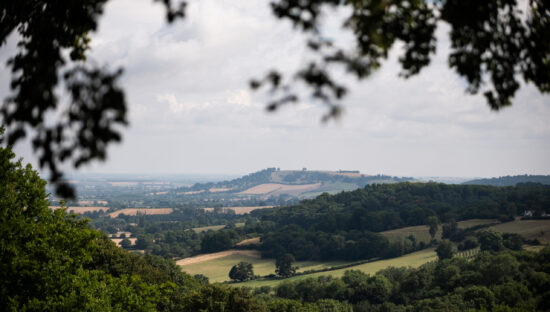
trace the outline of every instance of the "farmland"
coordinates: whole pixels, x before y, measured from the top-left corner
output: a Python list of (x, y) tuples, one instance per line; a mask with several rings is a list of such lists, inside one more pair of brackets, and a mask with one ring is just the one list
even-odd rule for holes
[[(76, 206), (72, 207), (66, 207), (67, 211), (69, 212), (73, 212), (77, 214), (82, 214), (87, 212), (104, 211), (104, 212), (110, 209), (108, 208), (110, 207), (92, 206), (81, 206), (79, 207)], [(59, 206), (49, 206), (49, 208), (53, 210), (62, 208)]]
[(136, 215), (139, 213), (145, 215), (146, 215), (169, 214), (173, 212), (173, 208), (127, 208), (110, 213), (109, 215), (111, 218), (115, 218), (119, 216), (120, 214), (131, 215)]
[[(182, 270), (190, 274), (202, 274), (208, 277), (211, 282), (221, 282), (229, 280), (228, 274), (231, 267), (242, 261), (252, 263), (254, 267), (254, 271), (256, 275), (267, 275), (275, 272), (275, 263), (274, 259), (262, 259), (259, 252), (255, 250), (231, 250), (221, 252), (202, 255), (180, 260), (176, 263), (181, 266)], [(302, 272), (308, 270), (316, 270), (342, 264), (345, 262), (317, 262), (305, 261), (295, 263), (299, 268), (298, 272)]]
[[(236, 206), (234, 207), (225, 207), (221, 208), (221, 211), (226, 212), (229, 210), (231, 210), (235, 212), (235, 214), (240, 215), (249, 213), (254, 210), (261, 209), (272, 208), (275, 206), (246, 206), (242, 207)], [(206, 211), (214, 211), (214, 208), (209, 207), (207, 208), (202, 208)]]
[[(375, 261), (359, 265), (336, 270), (315, 273), (296, 276), (282, 280), (254, 280), (241, 283), (230, 284), (236, 286), (254, 287), (269, 286), (273, 287), (285, 280), (294, 281), (311, 277), (316, 278), (323, 275), (325, 276), (329, 275), (335, 277), (339, 277), (343, 276), (344, 272), (348, 270), (359, 270), (369, 274), (373, 274), (380, 270), (390, 267), (418, 267), (428, 262), (438, 259), (433, 248), (430, 248), (395, 258), (391, 259)], [(332, 263), (326, 263), (322, 264), (318, 263), (317, 266), (312, 266), (307, 269), (326, 267), (336, 265)], [(298, 267), (300, 264), (298, 261), (297, 263)]]
[(299, 194), (317, 189), (321, 186), (321, 183), (308, 184), (296, 185), (291, 185), (272, 183), (268, 183), (255, 186), (248, 189), (237, 194), (244, 195), (268, 195), (266, 194), (275, 195), (286, 194), (295, 195), (299, 195)]
[[(216, 231), (224, 228), (226, 226), (224, 225), (214, 225), (210, 226), (198, 227), (191, 229), (197, 233), (199, 233), (210, 230)], [(244, 223), (240, 222), (239, 223), (235, 223), (235, 227), (240, 227), (244, 226)]]
[[(394, 241), (398, 239), (402, 239), (410, 235), (416, 236), (415, 237), (418, 242), (430, 243), (431, 237), (429, 231), (429, 227), (424, 225), (419, 226), (414, 226), (381, 232), (381, 234), (385, 236), (392, 241)], [(499, 221), (492, 219), (472, 219), (458, 222), (458, 227), (461, 229), (469, 228), (475, 226), (494, 223)], [(435, 237), (437, 239), (441, 239), (441, 229), (440, 227)]]
[(539, 239), (543, 243), (550, 243), (550, 220), (516, 220), (512, 222), (507, 222), (490, 227), (498, 232), (507, 233), (517, 233), (523, 236), (528, 239)]

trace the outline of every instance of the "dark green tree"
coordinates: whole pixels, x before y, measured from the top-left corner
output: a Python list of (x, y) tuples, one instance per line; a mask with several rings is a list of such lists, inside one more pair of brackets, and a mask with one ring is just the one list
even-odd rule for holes
[(294, 275), (297, 269), (297, 267), (293, 267), (292, 264), (295, 260), (293, 255), (288, 253), (287, 253), (280, 256), (276, 259), (276, 271), (275, 269), (276, 274), (282, 277), (288, 277)]
[(435, 234), (436, 236), (437, 232), (440, 222), (437, 216), (429, 216), (426, 220), (426, 224), (429, 228), (429, 232), (432, 240), (435, 239)]
[(499, 251), (504, 248), (502, 234), (491, 229), (489, 230), (481, 231), (478, 235), (478, 239), (480, 246), (480, 250), (491, 251)]
[(454, 246), (452, 242), (446, 239), (442, 239), (439, 243), (438, 247), (436, 248), (436, 252), (440, 260), (448, 259), (452, 258), (456, 251)]
[[(380, 67), (394, 45), (398, 42), (404, 45), (399, 59), (402, 69), (401, 76), (408, 78), (417, 74), (429, 64), (436, 47), (435, 31), (440, 24), (450, 25), (450, 46), (449, 66), (468, 82), (467, 91), (473, 94), (483, 92), (491, 108), (496, 110), (511, 104), (511, 100), (520, 86), (519, 78), (534, 85), (543, 93), (550, 92), (550, 3), (544, 0), (528, 0), (527, 5), (520, 8), (516, 0), (465, 1), (459, 0), (422, 0), (410, 1), (388, 0), (302, 0), (274, 0), (271, 4), (274, 16), (289, 21), (309, 36), (307, 46), (320, 57), (301, 68), (288, 80), (274, 69), (262, 79), (252, 81), (251, 86), (256, 89), (265, 83), (271, 85), (275, 98), (267, 107), (270, 111), (301, 98), (292, 88), (297, 80), (310, 87), (312, 96), (328, 106), (327, 118), (338, 116), (341, 110), (338, 102), (346, 93), (346, 88), (331, 77), (330, 67), (341, 67), (359, 79), (367, 78)], [(12, 93), (3, 100), (0, 113), (8, 129), (8, 143), (13, 144), (25, 137), (28, 127), (38, 130), (32, 139), (34, 151), (39, 155), (40, 166), (51, 171), (51, 182), (57, 182), (57, 193), (66, 196), (74, 196), (74, 190), (63, 181), (60, 163), (69, 162), (77, 168), (93, 160), (105, 160), (108, 144), (121, 140), (120, 127), (127, 125), (125, 94), (118, 84), (122, 69), (112, 70), (91, 65), (86, 59), (90, 44), (90, 33), (96, 30), (98, 21), (108, 0), (66, 1), (26, 0), (3, 0), (0, 4), (0, 46), (13, 33), (17, 33), (19, 50), (7, 62), (12, 74), (10, 86)], [(345, 6), (351, 13), (342, 25), (356, 36), (352, 47), (339, 47), (322, 33), (321, 12)], [(45, 116), (59, 107), (59, 98), (54, 90), (60, 85), (65, 86), (70, 96), (70, 105), (62, 119), (46, 123)], [(156, 0), (165, 4), (168, 23), (184, 16), (186, 1)]]
[(128, 249), (132, 247), (132, 243), (131, 242), (128, 238), (125, 238), (120, 242), (120, 246), (125, 249)]
[(253, 270), (253, 266), (251, 263), (245, 262), (239, 262), (238, 264), (234, 265), (231, 269), (229, 273), (229, 277), (233, 280), (240, 281), (244, 281), (253, 278), (254, 274)]

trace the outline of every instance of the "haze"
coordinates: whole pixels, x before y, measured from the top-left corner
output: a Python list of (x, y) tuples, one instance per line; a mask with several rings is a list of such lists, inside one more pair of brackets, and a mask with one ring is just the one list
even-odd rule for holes
[[(517, 94), (512, 106), (499, 112), (490, 111), (483, 97), (466, 95), (464, 83), (447, 66), (447, 28), (438, 31), (438, 53), (430, 66), (419, 75), (407, 80), (399, 78), (395, 53), (376, 75), (364, 82), (346, 81), (351, 93), (342, 101), (346, 112), (338, 122), (320, 123), (325, 108), (319, 103), (305, 102), (270, 113), (265, 112), (266, 94), (252, 92), (248, 87), (249, 79), (261, 76), (274, 67), (291, 72), (308, 59), (302, 36), (287, 23), (275, 20), (271, 15), (267, 1), (247, 0), (206, 0), (191, 2), (185, 20), (166, 26), (163, 8), (149, 0), (117, 0), (110, 3), (92, 42), (93, 60), (111, 67), (123, 66), (125, 70), (123, 81), (130, 109), (130, 127), (125, 129), (123, 143), (109, 148), (109, 161), (84, 168), (83, 173), (205, 173), (244, 174), (268, 167), (291, 169), (348, 169), (370, 174), (382, 173), (399, 176), (493, 176), (520, 174), (550, 174), (550, 100), (531, 86), (524, 86)], [(331, 19), (323, 30), (326, 35), (345, 43), (350, 38), (338, 29), (339, 22)], [(28, 145), (20, 143), (15, 152), (29, 160), (34, 159)], [(8, 71), (0, 72), (1, 85), (7, 86)]]

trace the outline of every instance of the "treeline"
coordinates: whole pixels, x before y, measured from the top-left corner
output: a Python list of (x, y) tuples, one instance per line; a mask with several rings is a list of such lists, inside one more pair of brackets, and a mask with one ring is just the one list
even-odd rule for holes
[(481, 185), (506, 186), (514, 186), (518, 184), (539, 183), (545, 185), (550, 185), (550, 175), (517, 175), (515, 176), (504, 176), (496, 178), (477, 179), (465, 182), (462, 184)]
[[(346, 271), (342, 278), (335, 278), (328, 276), (283, 282), (274, 289), (277, 297), (308, 302), (313, 302), (323, 299), (331, 299), (352, 303), (354, 311), (396, 311), (465, 311), (469, 310), (482, 311), (547, 311), (550, 306), (550, 246), (537, 253), (525, 251), (480, 252), (472, 261), (457, 257), (425, 265), (417, 269), (392, 267), (381, 271), (372, 276), (355, 270)], [(265, 287), (257, 292), (269, 293), (272, 289)]]
[(332, 195), (324, 194), (313, 200), (306, 200), (297, 205), (250, 213), (265, 222), (275, 225), (276, 230), (263, 232), (261, 250), (264, 257), (274, 257), (286, 253), (293, 253), (297, 260), (318, 260), (339, 259), (354, 260), (372, 257), (392, 257), (423, 247), (410, 237), (392, 244), (378, 232), (410, 226), (425, 225), (434, 219), (444, 223), (475, 218), (509, 220), (529, 209), (540, 215), (550, 207), (550, 187), (538, 185), (529, 185), (513, 187), (501, 187), (466, 185), (451, 185), (431, 183), (370, 184), (359, 190)]

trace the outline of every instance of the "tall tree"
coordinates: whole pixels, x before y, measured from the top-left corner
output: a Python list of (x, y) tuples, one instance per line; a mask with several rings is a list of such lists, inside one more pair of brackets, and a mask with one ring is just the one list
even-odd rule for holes
[(249, 279), (253, 277), (254, 275), (253, 266), (251, 263), (245, 262), (239, 262), (239, 263), (232, 267), (229, 273), (229, 277), (234, 280), (239, 281), (244, 281)]
[(294, 275), (297, 269), (297, 267), (293, 267), (292, 264), (295, 260), (293, 255), (288, 253), (287, 253), (280, 256), (276, 259), (276, 269), (275, 271), (277, 275), (284, 277), (288, 277)]

